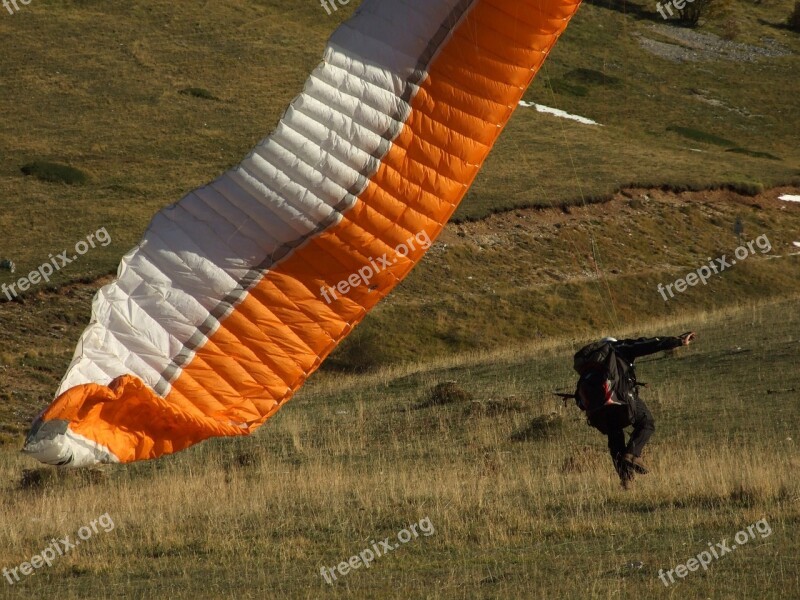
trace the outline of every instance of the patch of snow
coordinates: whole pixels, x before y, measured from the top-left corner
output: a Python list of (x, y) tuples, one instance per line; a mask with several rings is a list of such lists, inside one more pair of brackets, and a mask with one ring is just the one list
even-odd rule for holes
[(800, 202), (800, 195), (791, 195), (785, 194), (780, 196), (779, 197), (780, 200), (796, 202)]
[(597, 125), (602, 126), (602, 125), (588, 118), (571, 114), (559, 109), (553, 108), (538, 104), (521, 100), (518, 105), (525, 107), (533, 107), (538, 111), (536, 112), (551, 114), (555, 116), (576, 121), (583, 124), (592, 125)]

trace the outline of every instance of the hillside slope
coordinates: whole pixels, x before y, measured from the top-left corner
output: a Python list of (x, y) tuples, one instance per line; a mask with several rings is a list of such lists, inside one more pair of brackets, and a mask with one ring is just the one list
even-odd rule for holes
[[(121, 255), (137, 242), (153, 214), (237, 163), (270, 130), (320, 58), (327, 36), (356, 8), (356, 0), (329, 16), (318, 3), (301, 0), (239, 0), (226, 4), (137, 0), (121, 3), (38, 0), (0, 21), (0, 77), (5, 85), (0, 104), (0, 153), (5, 158), (0, 165), (0, 257), (11, 258), (24, 273), (101, 227), (106, 227), (113, 243), (88, 254), (55, 278), (56, 283), (113, 272)], [(583, 4), (525, 98), (592, 118), (603, 126), (588, 126), (522, 108), (517, 111), (455, 217), (477, 219), (499, 209), (581, 203), (632, 183), (653, 187), (730, 183), (745, 186), (787, 184), (800, 176), (800, 155), (795, 128), (800, 119), (800, 36), (778, 26), (791, 12), (792, 0), (755, 4), (733, 0), (729, 6), (741, 26), (737, 40), (749, 50), (731, 54), (716, 49), (723, 43), (679, 38), (659, 17), (627, 1), (619, 11), (592, 4)], [(91, 179), (85, 185), (55, 185), (24, 176), (20, 167), (37, 160), (62, 162), (85, 171)], [(698, 59), (676, 61), (662, 49), (698, 54)], [(720, 20), (711, 20), (701, 30), (707, 34), (723, 33)], [(658, 53), (642, 40), (659, 41)], [(12, 279), (0, 270), (0, 284)], [(715, 50), (699, 54), (697, 45)]]

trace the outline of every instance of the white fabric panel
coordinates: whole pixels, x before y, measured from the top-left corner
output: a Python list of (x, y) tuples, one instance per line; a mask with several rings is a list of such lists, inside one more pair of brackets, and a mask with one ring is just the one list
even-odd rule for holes
[(333, 33), (322, 62), (308, 78), (302, 94), (295, 98), (274, 133), (261, 142), (240, 165), (157, 215), (151, 223), (140, 245), (123, 258), (116, 281), (99, 292), (94, 301), (92, 323), (82, 336), (71, 365), (57, 393), (86, 382), (108, 383), (116, 376), (132, 372), (165, 396), (169, 379), (224, 316), (271, 263), (318, 230), (335, 224), (374, 173), (410, 110), (409, 103), (424, 74), (419, 71), (420, 58), (427, 60), (432, 38), (441, 38), (441, 26), (459, 0), (365, 0), (354, 17)]
[(357, 10), (354, 17), (337, 29), (331, 37), (325, 57), (326, 62), (334, 62), (328, 54), (339, 49), (346, 55), (367, 64), (378, 64), (384, 70), (395, 74), (399, 81), (404, 81), (411, 77), (419, 59), (445, 19), (459, 3), (459, 0), (365, 0)]
[[(355, 165), (362, 160), (368, 162), (370, 153), (366, 148), (374, 148), (375, 152), (387, 141), (346, 115), (334, 113), (334, 123), (322, 124), (323, 115), (318, 113), (323, 105), (313, 98), (306, 97), (302, 107), (294, 106), (288, 110), (291, 125), (299, 136), (309, 139), (321, 140), (321, 149), (327, 152), (330, 157), (349, 166), (353, 171), (357, 171)], [(340, 187), (348, 188), (358, 179), (350, 170), (338, 169), (331, 172), (331, 181), (335, 181)], [(347, 132), (348, 138), (343, 137), (339, 132)], [(343, 179), (332, 179), (342, 175)], [(388, 118), (386, 126), (388, 129)]]
[[(192, 227), (206, 232), (217, 237), (227, 245), (232, 254), (224, 257), (224, 268), (238, 279), (245, 274), (250, 265), (254, 264), (258, 257), (263, 255), (263, 240), (253, 238), (260, 232), (249, 220), (244, 221), (242, 212), (230, 204), (226, 204), (224, 208), (232, 209), (233, 213), (211, 203), (206, 202), (199, 190), (188, 196), (180, 203), (175, 206), (174, 214), (171, 218), (186, 220), (191, 219), (195, 221)], [(209, 187), (204, 189), (209, 192)]]
[(29, 441), (26, 445), (24, 451), (44, 463), (55, 465), (63, 465), (67, 464), (71, 467), (89, 467), (97, 464), (118, 463), (119, 459), (107, 448), (65, 427), (63, 433), (58, 434), (40, 441)]

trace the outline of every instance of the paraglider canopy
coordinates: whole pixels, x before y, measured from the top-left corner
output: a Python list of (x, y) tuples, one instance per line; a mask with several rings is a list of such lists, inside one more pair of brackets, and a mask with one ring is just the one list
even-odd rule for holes
[[(24, 450), (45, 463), (78, 465), (147, 459), (178, 451), (209, 437), (250, 434), (279, 409), (335, 347), (418, 262), (430, 244), (410, 245), (410, 240), (434, 240), (464, 196), (500, 132), (579, 3), (566, 0), (364, 0), (354, 16), (333, 34), (316, 69), (275, 128), (238, 166), (155, 215), (139, 245), (123, 257), (116, 281), (97, 292), (90, 324), (82, 336), (56, 398), (34, 424)], [(360, 285), (370, 268), (369, 285)]]

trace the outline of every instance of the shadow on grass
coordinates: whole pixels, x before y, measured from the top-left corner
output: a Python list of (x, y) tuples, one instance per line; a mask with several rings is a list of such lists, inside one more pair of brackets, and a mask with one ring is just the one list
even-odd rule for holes
[(21, 166), (21, 172), (27, 176), (32, 176), (41, 181), (52, 183), (64, 183), (70, 185), (85, 184), (89, 179), (88, 175), (79, 169), (63, 164), (45, 161), (34, 161)]
[(789, 31), (794, 33), (798, 33), (797, 29), (793, 28), (787, 21), (773, 22), (758, 18), (757, 21), (760, 25), (771, 27), (778, 30)]
[[(742, 509), (760, 506), (771, 500), (763, 491), (739, 486), (726, 495), (705, 494), (697, 493), (678, 498), (652, 499), (640, 499), (632, 500), (611, 498), (607, 501), (607, 505), (612, 508), (631, 513), (648, 514), (670, 509), (691, 509), (716, 510), (728, 507), (733, 507)], [(781, 500), (786, 493), (782, 490), (778, 495), (777, 500)]]
[(219, 101), (220, 99), (213, 95), (211, 92), (204, 88), (194, 87), (187, 87), (179, 90), (179, 94), (188, 96), (204, 100), (215, 101)]
[(109, 480), (110, 471), (102, 467), (79, 469), (64, 469), (49, 467), (37, 467), (39, 468), (23, 469), (17, 488), (21, 491), (44, 493), (58, 489), (82, 488), (97, 484), (103, 484)]

